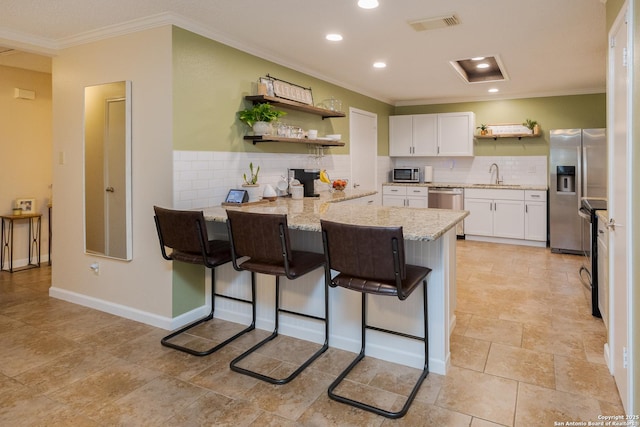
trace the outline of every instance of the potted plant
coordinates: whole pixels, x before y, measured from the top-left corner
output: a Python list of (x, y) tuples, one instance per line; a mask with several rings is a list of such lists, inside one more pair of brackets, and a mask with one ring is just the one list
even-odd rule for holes
[(536, 134), (536, 128), (538, 125), (537, 121), (531, 119), (527, 119), (521, 124), (531, 130), (532, 134)]
[(254, 104), (253, 107), (243, 110), (239, 112), (239, 119), (243, 122), (252, 127), (255, 135), (264, 135), (269, 133), (270, 124), (269, 123), (276, 120), (287, 113), (274, 109), (272, 105), (267, 103)]
[(483, 135), (487, 135), (488, 131), (488, 125), (484, 124), (482, 124), (476, 128), (480, 130), (480, 134)]
[(260, 197), (260, 186), (258, 183), (258, 176), (260, 169), (259, 164), (255, 170), (251, 161), (249, 166), (250, 172), (249, 176), (247, 176), (246, 172), (243, 176), (244, 183), (241, 186), (246, 187), (249, 195), (249, 201), (257, 201)]

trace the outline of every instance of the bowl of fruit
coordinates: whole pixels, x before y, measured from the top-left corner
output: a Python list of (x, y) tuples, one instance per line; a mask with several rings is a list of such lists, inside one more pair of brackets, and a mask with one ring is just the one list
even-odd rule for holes
[(341, 191), (345, 189), (347, 185), (347, 181), (346, 180), (338, 179), (333, 181), (332, 186), (334, 190)]

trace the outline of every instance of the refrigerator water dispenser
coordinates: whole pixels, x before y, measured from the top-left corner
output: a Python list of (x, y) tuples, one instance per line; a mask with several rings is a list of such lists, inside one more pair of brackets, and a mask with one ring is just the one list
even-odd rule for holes
[(575, 193), (575, 166), (557, 166), (557, 192), (570, 193)]

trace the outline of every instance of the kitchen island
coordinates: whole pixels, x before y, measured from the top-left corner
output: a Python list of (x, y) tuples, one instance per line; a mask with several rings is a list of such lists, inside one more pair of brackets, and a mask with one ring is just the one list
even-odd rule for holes
[[(467, 212), (442, 209), (421, 209), (357, 204), (359, 199), (376, 193), (352, 190), (343, 192), (321, 193), (320, 197), (297, 200), (282, 198), (272, 202), (240, 207), (211, 207), (203, 209), (210, 233), (219, 238), (227, 238), (226, 221), (226, 209), (239, 209), (250, 212), (287, 214), (292, 245), (296, 248), (318, 252), (322, 252), (320, 219), (359, 225), (376, 226), (403, 226), (407, 263), (430, 267), (432, 271), (428, 278), (429, 366), (432, 373), (445, 374), (450, 364), (449, 335), (455, 324), (455, 250), (456, 244), (455, 225), (467, 216)], [(359, 294), (340, 288), (330, 288), (330, 346), (354, 352), (359, 351), (360, 339)], [(370, 324), (401, 331), (407, 334), (423, 335), (421, 299), (416, 293), (404, 301), (387, 297), (370, 297), (369, 312)], [(282, 278), (281, 306), (319, 316), (323, 310), (324, 271), (319, 269), (294, 281)], [(400, 336), (390, 336), (369, 330), (367, 355), (405, 365), (420, 368), (424, 362), (420, 343)], [(273, 328), (274, 281), (272, 276), (258, 275), (257, 289), (257, 328), (268, 330)], [(282, 334), (319, 343), (323, 338), (323, 327), (320, 322), (282, 315), (279, 329)], [(249, 295), (249, 272), (238, 273), (228, 264), (216, 269), (218, 291), (246, 299)], [(250, 309), (235, 301), (218, 301), (216, 308), (216, 317), (240, 323), (249, 323)]]

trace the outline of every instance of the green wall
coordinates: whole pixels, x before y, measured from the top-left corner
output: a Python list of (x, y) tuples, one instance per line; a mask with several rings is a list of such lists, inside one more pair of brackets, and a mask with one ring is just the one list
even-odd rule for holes
[(533, 98), (444, 104), (396, 107), (394, 114), (419, 114), (473, 111), (476, 116), (476, 125), (491, 124), (522, 123), (528, 118), (538, 121), (541, 128), (542, 136), (538, 138), (524, 138), (520, 140), (516, 138), (484, 139), (476, 139), (475, 144), (475, 154), (479, 156), (494, 156), (549, 155), (549, 130), (563, 128), (593, 128), (606, 127), (606, 94), (598, 94)]
[[(237, 119), (237, 112), (250, 106), (243, 96), (255, 94), (255, 86), (259, 77), (268, 75), (306, 87), (311, 87), (315, 104), (332, 97), (340, 99), (345, 113), (352, 107), (378, 114), (378, 154), (388, 155), (388, 117), (393, 110), (393, 106), (246, 53), (174, 26), (173, 33), (173, 94), (174, 116), (173, 125), (174, 149), (181, 150), (249, 152), (253, 151), (270, 152), (307, 153), (307, 144), (267, 143), (253, 145), (242, 138), (250, 129)], [(322, 119), (318, 116), (282, 109), (288, 113), (280, 121), (307, 129), (318, 129), (320, 134), (340, 133), (348, 144), (344, 147), (330, 149), (333, 154), (345, 154), (349, 152), (349, 118)]]

